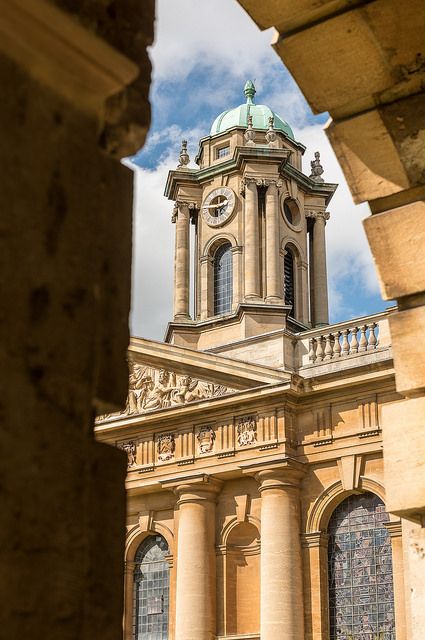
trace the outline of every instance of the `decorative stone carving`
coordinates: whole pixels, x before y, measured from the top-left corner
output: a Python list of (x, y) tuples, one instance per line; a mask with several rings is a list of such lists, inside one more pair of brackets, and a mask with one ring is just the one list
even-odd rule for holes
[(199, 444), (199, 452), (202, 454), (212, 452), (216, 435), (212, 427), (208, 426), (203, 426), (199, 431), (197, 437)]
[(269, 117), (268, 122), (269, 126), (265, 136), (269, 147), (274, 148), (276, 147), (277, 138), (277, 134), (275, 130), (274, 129), (274, 117)]
[(245, 446), (254, 444), (257, 440), (257, 434), (256, 421), (254, 416), (245, 416), (238, 419), (236, 429), (237, 441), (240, 446)]
[(174, 434), (170, 433), (165, 433), (157, 436), (157, 450), (158, 460), (162, 462), (170, 460), (174, 457), (175, 447), (175, 439)]
[(305, 214), (306, 218), (318, 219), (321, 218), (326, 221), (330, 219), (330, 213), (326, 211), (315, 211), (309, 210), (311, 211), (305, 211)]
[(311, 161), (311, 173), (309, 177), (316, 182), (323, 183), (324, 181), (322, 175), (324, 171), (323, 167), (320, 162), (320, 154), (317, 150), (315, 153), (315, 159)]
[(256, 133), (254, 129), (253, 128), (252, 120), (252, 116), (248, 116), (248, 124), (244, 136), (246, 142), (245, 143), (246, 146), (255, 146), (255, 141)]
[(222, 385), (199, 380), (185, 374), (180, 375), (163, 369), (158, 370), (132, 362), (130, 364), (129, 391), (125, 410), (119, 413), (105, 414), (97, 418), (98, 422), (102, 421), (115, 420), (122, 416), (133, 416), (149, 411), (167, 408), (186, 404), (204, 399), (218, 397), (235, 391)]
[(186, 140), (182, 140), (182, 146), (179, 157), (179, 164), (177, 165), (177, 169), (186, 169), (190, 161), (190, 158), (187, 151), (187, 142)]
[(161, 462), (165, 462), (174, 458), (174, 452), (176, 449), (176, 443), (174, 437), (174, 433), (162, 433), (157, 436), (156, 447), (158, 455), (158, 460)]
[(132, 441), (123, 442), (118, 444), (117, 447), (127, 453), (128, 461), (127, 465), (128, 469), (136, 465), (136, 442)]

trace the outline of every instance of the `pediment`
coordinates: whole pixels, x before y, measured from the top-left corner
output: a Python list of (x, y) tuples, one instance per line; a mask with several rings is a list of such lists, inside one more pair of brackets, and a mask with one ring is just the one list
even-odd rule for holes
[(108, 422), (126, 416), (134, 416), (163, 409), (178, 407), (203, 400), (218, 398), (238, 391), (271, 384), (281, 384), (290, 380), (290, 374), (264, 366), (248, 363), (208, 353), (144, 339), (132, 339), (129, 349), (129, 392), (125, 409), (121, 412), (98, 416), (97, 422)]

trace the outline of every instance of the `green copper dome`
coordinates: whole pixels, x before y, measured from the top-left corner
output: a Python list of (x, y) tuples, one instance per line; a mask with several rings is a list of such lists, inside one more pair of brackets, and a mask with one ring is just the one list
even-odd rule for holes
[(287, 136), (294, 140), (294, 135), (291, 127), (266, 105), (258, 105), (254, 103), (254, 97), (256, 90), (252, 81), (248, 80), (245, 85), (244, 92), (247, 99), (245, 103), (233, 109), (225, 111), (218, 116), (214, 121), (211, 128), (210, 135), (214, 135), (238, 126), (246, 128), (248, 124), (248, 116), (252, 116), (252, 124), (254, 129), (260, 129), (267, 130), (269, 125), (269, 118), (274, 117), (274, 129), (282, 132)]

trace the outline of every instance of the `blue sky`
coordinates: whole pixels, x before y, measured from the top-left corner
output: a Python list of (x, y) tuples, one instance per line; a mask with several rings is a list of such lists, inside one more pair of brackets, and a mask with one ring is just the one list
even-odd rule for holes
[(315, 150), (320, 150), (326, 180), (340, 185), (329, 207), (331, 218), (327, 225), (328, 270), (331, 323), (383, 310), (389, 304), (382, 301), (370, 253), (361, 222), (369, 213), (367, 205), (354, 206), (343, 176), (323, 129), (328, 118), (327, 114), (313, 115), (294, 81), (270, 46), (274, 30), (261, 32), (234, 0), (159, 0), (157, 7), (156, 40), (150, 51), (153, 68), (153, 80), (151, 89), (152, 125), (144, 148), (134, 157), (135, 181), (133, 280), (133, 296), (131, 326), (132, 334), (162, 340), (167, 322), (171, 319), (174, 239), (174, 227), (171, 223), (172, 204), (164, 198), (163, 191), (168, 170), (175, 168), (182, 138), (187, 139), (192, 164), (197, 151), (199, 138), (208, 134), (212, 122), (220, 112), (244, 102), (243, 87), (247, 79), (253, 79), (257, 89), (256, 102), (268, 105), (292, 126), (298, 140), (308, 147), (303, 160), (306, 173)]

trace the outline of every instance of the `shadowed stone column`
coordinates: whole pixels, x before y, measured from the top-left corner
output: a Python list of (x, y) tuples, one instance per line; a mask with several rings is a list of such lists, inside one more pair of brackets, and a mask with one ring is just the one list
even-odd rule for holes
[(279, 237), (279, 196), (276, 182), (271, 182), (267, 189), (266, 196), (266, 301), (272, 303), (282, 303), (282, 290), (283, 274), (280, 274)]
[(259, 232), (258, 209), (258, 195), (256, 181), (253, 179), (246, 179), (245, 210), (245, 262), (244, 266), (245, 274), (245, 299), (249, 301), (256, 301), (260, 299), (259, 257)]
[(186, 320), (190, 319), (189, 312), (189, 264), (190, 260), (189, 249), (189, 204), (185, 202), (177, 202), (176, 236), (175, 237), (175, 256), (174, 271), (175, 275), (174, 284), (174, 320)]
[(304, 623), (300, 527), (299, 484), (304, 472), (301, 464), (294, 461), (286, 461), (278, 466), (256, 472), (256, 477), (260, 484), (259, 489), (261, 496), (261, 640), (276, 640), (281, 637), (287, 640), (304, 640)]
[(313, 263), (314, 308), (313, 313), (314, 326), (321, 326), (329, 324), (328, 300), (327, 281), (326, 253), (325, 232), (325, 224), (327, 219), (329, 219), (329, 213), (325, 212), (314, 212), (314, 214), (310, 214), (315, 220), (313, 234), (313, 253), (312, 257)]
[(175, 491), (179, 497), (178, 504), (179, 509), (177, 553), (176, 621), (175, 640), (212, 640), (216, 633), (216, 576), (215, 553), (215, 507), (216, 497), (222, 486), (221, 481), (205, 476), (201, 476), (195, 479), (176, 486)]

